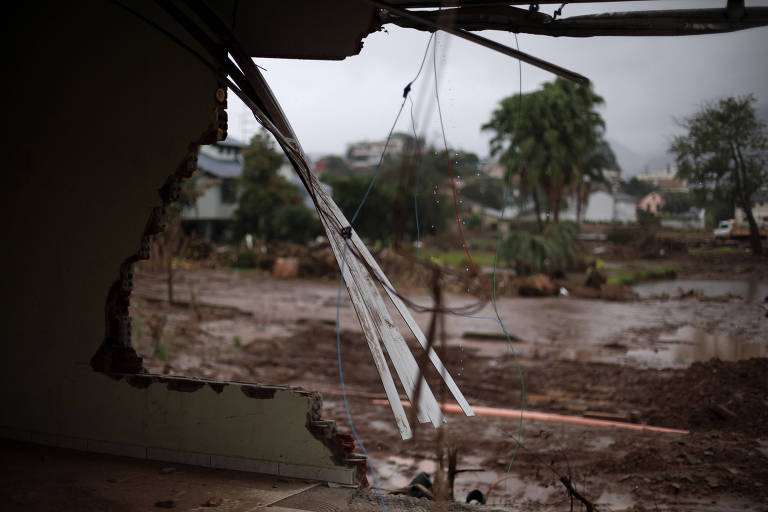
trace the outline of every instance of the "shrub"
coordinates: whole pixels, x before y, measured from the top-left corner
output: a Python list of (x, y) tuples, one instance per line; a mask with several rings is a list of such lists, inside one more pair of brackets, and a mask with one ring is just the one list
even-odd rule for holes
[(476, 214), (472, 214), (469, 218), (467, 222), (467, 228), (474, 230), (478, 230), (482, 228), (482, 219), (480, 215)]
[(548, 226), (542, 234), (533, 234), (526, 231), (516, 231), (510, 234), (504, 242), (501, 249), (502, 256), (510, 267), (515, 269), (518, 275), (527, 275), (539, 273), (546, 273), (550, 274), (562, 272), (572, 264), (575, 258), (575, 246), (579, 228), (573, 223), (559, 223)]
[(624, 245), (629, 243), (635, 238), (636, 234), (635, 230), (629, 228), (617, 227), (610, 230), (606, 235), (606, 240), (614, 244), (620, 245)]

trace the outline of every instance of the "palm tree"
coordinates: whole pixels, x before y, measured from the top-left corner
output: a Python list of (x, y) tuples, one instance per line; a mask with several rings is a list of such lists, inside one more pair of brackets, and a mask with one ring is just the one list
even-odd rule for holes
[(576, 201), (576, 222), (581, 224), (583, 207), (587, 201), (594, 185), (603, 185), (610, 186), (610, 185), (604, 174), (604, 170), (620, 170), (616, 157), (608, 142), (601, 138), (597, 145), (588, 156), (584, 163), (580, 167), (575, 191)]
[[(605, 121), (593, 108), (603, 103), (603, 99), (594, 93), (590, 87), (579, 86), (558, 77), (554, 82), (545, 83), (541, 89), (524, 95), (504, 98), (482, 129), (496, 132), (491, 141), (491, 153), (495, 155), (501, 153), (500, 162), (505, 165), (510, 173), (519, 175), (523, 193), (530, 193), (535, 206), (539, 230), (543, 231), (550, 218), (557, 224), (567, 191), (580, 180), (588, 158), (601, 139)], [(542, 221), (541, 212), (544, 200), (549, 214)]]

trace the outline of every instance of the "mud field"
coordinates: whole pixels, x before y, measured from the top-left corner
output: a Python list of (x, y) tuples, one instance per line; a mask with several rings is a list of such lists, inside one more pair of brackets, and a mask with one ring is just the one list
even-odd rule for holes
[[(419, 471), (435, 472), (439, 436), (443, 446), (456, 449), (460, 471), (455, 482), (455, 499), (463, 501), (470, 490), (478, 488), (488, 496), (488, 504), (516, 510), (571, 510), (571, 500), (560, 478), (567, 477), (576, 490), (600, 510), (768, 510), (768, 319), (762, 302), (725, 294), (715, 299), (699, 293), (620, 302), (571, 298), (501, 298), (497, 304), (507, 329), (523, 340), (510, 345), (498, 336), (499, 328), (488, 305), (473, 318), (445, 315), (445, 345), (438, 351), (471, 405), (503, 408), (527, 410), (688, 430), (688, 434), (643, 431), (536, 421), (523, 421), (521, 443), (517, 443), (521, 420), (451, 415), (439, 433), (430, 426), (419, 426), (414, 439), (401, 441), (388, 406), (374, 403), (384, 393), (345, 291), (341, 303), (341, 356), (353, 424), (372, 460), (381, 488), (404, 487)], [(323, 393), (326, 418), (336, 420), (341, 430), (350, 429), (339, 385), (335, 326), (338, 284), (335, 280), (278, 280), (264, 273), (180, 269), (175, 282), (176, 304), (168, 306), (163, 275), (138, 273), (132, 304), (134, 342), (151, 372), (241, 381), (300, 386)], [(686, 261), (681, 278), (733, 280), (766, 284), (765, 260), (716, 258)], [(468, 296), (446, 295), (449, 304), (458, 305), (474, 300)], [(428, 306), (429, 297), (412, 289), (412, 299)], [(426, 313), (415, 315), (425, 332), (430, 319)], [(439, 385), (433, 374), (427, 376), (437, 395)]]

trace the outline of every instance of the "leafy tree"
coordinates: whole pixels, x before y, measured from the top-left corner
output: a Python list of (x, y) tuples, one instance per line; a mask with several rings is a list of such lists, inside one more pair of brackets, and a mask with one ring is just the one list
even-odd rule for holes
[[(385, 180), (377, 180), (367, 198), (365, 203), (354, 223), (354, 228), (361, 236), (370, 240), (388, 243), (392, 240), (393, 228), (394, 210), (392, 206), (396, 196), (396, 188)], [(371, 177), (363, 175), (345, 177), (328, 177), (327, 182), (332, 188), (333, 199), (350, 221), (370, 184)]]
[(751, 95), (737, 97), (728, 97), (706, 105), (693, 115), (682, 120), (679, 124), (687, 130), (688, 134), (675, 137), (669, 150), (676, 155), (679, 176), (690, 181), (696, 189), (718, 190), (731, 197), (744, 213), (750, 228), (750, 241), (754, 255), (762, 255), (762, 246), (758, 226), (751, 209), (751, 197), (759, 188), (768, 184), (768, 170), (766, 166), (766, 154), (768, 150), (768, 138), (765, 125), (756, 116), (753, 104), (757, 100)]
[(623, 192), (636, 198), (641, 198), (654, 191), (658, 190), (658, 187), (652, 183), (639, 180), (637, 177), (633, 177), (627, 181), (621, 181), (620, 185)]
[(541, 89), (524, 95), (508, 97), (502, 100), (489, 121), (481, 128), (495, 133), (491, 141), (491, 154), (501, 154), (500, 160), (511, 172), (519, 175), (522, 193), (526, 196), (529, 192), (533, 200), (540, 232), (545, 228), (542, 219), (542, 207), (546, 205), (556, 223), (559, 219), (559, 213), (563, 206), (566, 194), (584, 175), (587, 160), (600, 142), (604, 128), (604, 120), (594, 109), (604, 102), (591, 88), (577, 85), (558, 77), (554, 82), (545, 83)]
[(387, 159), (382, 167), (380, 179), (391, 183), (395, 188), (395, 199), (391, 206), (394, 211), (394, 238), (396, 245), (405, 238), (413, 239), (417, 236), (414, 206), (414, 199), (418, 200), (418, 209), (420, 234), (435, 234), (450, 226), (455, 225), (452, 193), (449, 180), (451, 172), (458, 182), (467, 182), (467, 177), (476, 175), (479, 171), (479, 159), (476, 154), (453, 148), (447, 151), (432, 146), (425, 148), (423, 142), (410, 137), (406, 139), (405, 150), (398, 158)]
[(509, 266), (515, 269), (517, 275), (527, 275), (539, 273), (556, 273), (564, 271), (575, 259), (575, 247), (578, 236), (578, 228), (575, 224), (568, 222), (557, 224), (552, 224), (547, 227), (542, 234), (533, 234), (522, 230), (513, 232), (506, 238), (501, 247), (501, 254)]
[(324, 158), (323, 166), (324, 164), (323, 176), (350, 176), (354, 174), (354, 170), (349, 166), (344, 158), (336, 155), (332, 155)]
[(664, 212), (672, 214), (679, 214), (688, 212), (694, 205), (693, 197), (689, 194), (684, 192), (667, 192), (662, 194), (662, 198), (664, 199), (664, 204), (663, 208)]
[[(388, 154), (383, 162), (373, 188), (354, 225), (356, 230), (363, 236), (371, 240), (397, 244), (406, 239), (415, 239), (417, 235), (414, 202), (416, 198), (418, 208), (420, 235), (435, 234), (443, 230), (454, 216), (450, 188), (448, 184), (449, 170), (445, 151), (432, 147), (425, 148), (422, 140), (403, 134), (397, 135), (405, 140), (403, 152), (399, 154)], [(326, 176), (325, 181), (332, 187), (334, 199), (348, 218), (355, 212), (370, 183), (371, 175), (341, 176)], [(450, 149), (452, 171), (456, 177), (464, 177), (478, 173), (479, 158), (473, 153)]]
[(502, 179), (484, 175), (479, 177), (475, 177), (467, 181), (465, 186), (461, 190), (461, 195), (466, 198), (481, 204), (485, 206), (499, 210), (503, 207), (504, 183)]
[(168, 205), (166, 212), (166, 224), (164, 230), (153, 239), (150, 261), (150, 268), (155, 271), (166, 270), (167, 295), (169, 304), (174, 303), (173, 281), (174, 277), (173, 260), (185, 251), (192, 238), (183, 232), (181, 220), (181, 212), (186, 208), (193, 207), (199, 197), (203, 195), (207, 189), (221, 183), (221, 179), (212, 179), (204, 182), (201, 180), (202, 172), (198, 170), (181, 183), (180, 195), (176, 201)]
[(305, 243), (323, 232), (322, 227), (319, 220), (314, 212), (305, 206), (303, 202), (288, 204), (283, 204), (277, 207), (273, 214), (272, 222), (270, 226), (269, 239), (293, 242), (298, 243)]
[(303, 243), (321, 231), (319, 220), (303, 203), (301, 194), (297, 187), (276, 173), (284, 161), (283, 155), (275, 149), (275, 145), (270, 135), (263, 129), (252, 138), (248, 147), (243, 150), (244, 165), (239, 185), (240, 191), (239, 203), (235, 215), (235, 232), (238, 238), (250, 233), (267, 240), (282, 240)]

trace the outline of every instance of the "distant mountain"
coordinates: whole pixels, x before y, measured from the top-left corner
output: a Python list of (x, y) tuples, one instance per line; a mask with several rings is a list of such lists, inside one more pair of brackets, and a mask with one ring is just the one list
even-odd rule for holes
[(621, 175), (622, 179), (626, 180), (634, 176), (647, 170), (666, 168), (667, 165), (674, 164), (674, 157), (666, 153), (660, 153), (649, 155), (640, 155), (625, 145), (609, 137), (607, 139), (616, 156), (622, 171)]
[(669, 165), (675, 165), (675, 159), (674, 155), (667, 153), (659, 154), (653, 156), (648, 159), (645, 165), (647, 166), (649, 170), (666, 168)]
[(756, 114), (758, 118), (759, 119), (768, 126), (768, 105), (764, 105), (764, 106), (756, 108)]
[(622, 179), (626, 179), (628, 177), (636, 174), (641, 171), (644, 164), (644, 159), (640, 155), (621, 143), (607, 136), (607, 140), (615, 154), (621, 169)]

